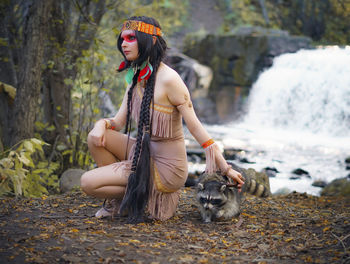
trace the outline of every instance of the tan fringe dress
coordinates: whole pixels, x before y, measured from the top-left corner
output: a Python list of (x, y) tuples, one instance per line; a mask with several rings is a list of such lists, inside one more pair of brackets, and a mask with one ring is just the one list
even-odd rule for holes
[[(152, 126), (152, 134), (150, 146), (151, 158), (151, 175), (150, 192), (147, 210), (151, 217), (160, 220), (165, 220), (173, 216), (176, 210), (179, 199), (180, 189), (184, 184), (187, 178), (188, 172), (188, 168), (182, 123), (182, 117), (176, 107), (169, 105), (154, 104), (154, 109), (150, 111), (151, 117), (153, 113)], [(132, 117), (137, 123), (144, 89), (139, 82), (134, 89), (132, 104)], [(135, 144), (135, 138), (130, 141), (133, 145), (129, 154), (128, 160), (116, 163), (115, 169), (123, 168), (125, 171), (125, 176), (129, 177), (131, 165)]]

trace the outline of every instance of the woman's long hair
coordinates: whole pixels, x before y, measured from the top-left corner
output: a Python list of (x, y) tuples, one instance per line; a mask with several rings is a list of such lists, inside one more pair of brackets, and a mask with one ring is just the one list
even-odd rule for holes
[[(167, 45), (164, 39), (160, 36), (156, 36), (156, 42), (154, 43), (152, 35), (137, 31), (135, 31), (136, 38), (138, 42), (139, 56), (135, 61), (127, 61), (122, 51), (122, 40), (119, 34), (118, 39), (118, 49), (123, 55), (125, 59), (127, 67), (132, 67), (137, 70), (133, 78), (131, 87), (128, 92), (127, 110), (127, 120), (125, 129), (125, 133), (130, 134), (131, 125), (132, 99), (133, 91), (137, 83), (139, 72), (139, 68), (143, 62), (148, 60), (153, 67), (153, 71), (150, 77), (147, 81), (142, 100), (140, 109), (138, 126), (135, 150), (132, 162), (131, 173), (129, 177), (125, 195), (120, 208), (121, 212), (128, 211), (128, 221), (132, 223), (143, 221), (144, 210), (148, 201), (151, 169), (150, 162), (150, 140), (152, 131), (150, 113), (150, 105), (153, 100), (154, 90), (156, 78), (156, 74), (160, 64), (165, 55)], [(160, 28), (159, 24), (155, 19), (144, 16), (135, 16), (128, 19), (130, 20), (142, 21)]]

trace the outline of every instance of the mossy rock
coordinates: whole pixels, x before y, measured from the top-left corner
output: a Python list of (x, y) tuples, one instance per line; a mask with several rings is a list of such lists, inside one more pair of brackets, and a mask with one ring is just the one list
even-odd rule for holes
[[(311, 48), (311, 39), (304, 37), (289, 36), (288, 32), (269, 29), (250, 27), (245, 28), (229, 34), (210, 34), (206, 36), (193, 34), (188, 34), (183, 50), (184, 54), (211, 68), (213, 72), (213, 79), (210, 86), (208, 96), (215, 104), (217, 112), (219, 112), (220, 121), (231, 121), (236, 119), (242, 111), (245, 100), (250, 88), (264, 69), (271, 66), (273, 58), (281, 54), (286, 53), (295, 52), (303, 48)], [(226, 97), (229, 93), (230, 104), (226, 107), (221, 106), (223, 89)], [(241, 91), (236, 97), (237, 93), (236, 87), (240, 87)]]
[(338, 179), (334, 180), (330, 183), (322, 190), (321, 195), (324, 196), (350, 196), (350, 181), (346, 178), (340, 178), (342, 179)]

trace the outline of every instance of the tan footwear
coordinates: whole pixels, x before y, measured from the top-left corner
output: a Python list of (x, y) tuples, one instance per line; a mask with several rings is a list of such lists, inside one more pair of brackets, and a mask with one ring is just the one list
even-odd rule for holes
[(115, 216), (119, 214), (119, 207), (120, 203), (118, 200), (114, 199), (105, 199), (103, 204), (101, 208), (96, 212), (95, 217), (99, 218), (103, 218), (111, 216)]
[(102, 218), (107, 217), (112, 215), (112, 213), (108, 211), (103, 207), (101, 208), (95, 213), (95, 217), (100, 218)]

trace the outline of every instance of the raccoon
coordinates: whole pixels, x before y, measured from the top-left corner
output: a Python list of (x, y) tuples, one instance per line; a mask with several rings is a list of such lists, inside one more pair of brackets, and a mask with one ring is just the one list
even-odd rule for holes
[(242, 170), (234, 164), (230, 163), (233, 169), (241, 173), (245, 180), (245, 182), (240, 193), (233, 184), (230, 184), (227, 177), (222, 175), (218, 172), (213, 174), (204, 173), (200, 175), (197, 187), (197, 192), (196, 196), (202, 219), (205, 223), (209, 223), (214, 220), (228, 219), (240, 215), (240, 205), (243, 197), (243, 193), (249, 193), (261, 197), (266, 197), (270, 195), (268, 188), (263, 185), (258, 183)]

